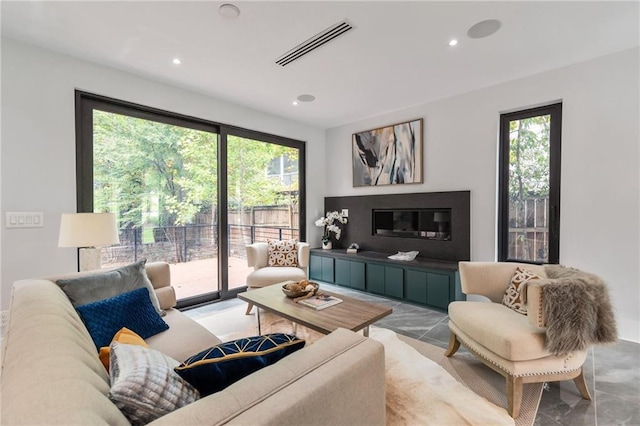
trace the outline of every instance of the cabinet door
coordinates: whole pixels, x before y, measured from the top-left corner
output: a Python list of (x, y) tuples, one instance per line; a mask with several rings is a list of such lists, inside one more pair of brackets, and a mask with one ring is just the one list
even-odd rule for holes
[(408, 269), (406, 272), (406, 299), (410, 301), (422, 304), (427, 304), (427, 273), (422, 271), (412, 270)]
[(362, 262), (350, 262), (350, 287), (361, 290), (365, 290), (365, 264)]
[(366, 289), (367, 291), (379, 294), (385, 294), (385, 267), (381, 265), (373, 264), (370, 263), (366, 265)]
[(310, 279), (315, 280), (322, 280), (322, 260), (323, 258), (319, 256), (311, 255), (310, 258), (309, 271), (309, 275)]
[(385, 289), (384, 293), (389, 296), (400, 299), (404, 297), (404, 271), (402, 268), (385, 266), (384, 269)]
[(334, 259), (332, 258), (322, 257), (322, 280), (330, 283), (334, 283)]
[(339, 285), (346, 286), (350, 286), (350, 261), (342, 259), (335, 259), (335, 283)]
[(450, 301), (450, 288), (451, 290), (450, 276), (448, 275), (429, 272), (427, 275), (427, 299), (426, 303), (435, 307), (438, 307), (446, 310)]

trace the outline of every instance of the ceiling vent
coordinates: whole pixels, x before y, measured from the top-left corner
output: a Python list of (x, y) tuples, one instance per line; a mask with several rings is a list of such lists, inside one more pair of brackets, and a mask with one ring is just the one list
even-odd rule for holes
[(276, 60), (276, 64), (283, 66), (285, 66), (307, 54), (315, 50), (342, 35), (355, 28), (353, 25), (346, 20), (344, 20), (326, 29), (304, 42), (297, 46), (280, 57)]

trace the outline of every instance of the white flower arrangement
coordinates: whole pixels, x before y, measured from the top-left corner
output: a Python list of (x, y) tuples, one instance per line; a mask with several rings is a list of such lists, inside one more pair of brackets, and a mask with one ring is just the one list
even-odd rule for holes
[(339, 240), (341, 235), (341, 230), (338, 225), (333, 223), (336, 221), (343, 224), (347, 224), (347, 218), (337, 211), (333, 211), (331, 212), (327, 212), (325, 217), (321, 217), (321, 218), (315, 221), (315, 225), (319, 227), (324, 227), (324, 232), (322, 238), (323, 245), (330, 241), (330, 234), (331, 232), (335, 233), (336, 240)]

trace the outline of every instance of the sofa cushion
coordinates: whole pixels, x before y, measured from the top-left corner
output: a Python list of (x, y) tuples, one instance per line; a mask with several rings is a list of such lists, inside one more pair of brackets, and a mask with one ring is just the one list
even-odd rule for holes
[(542, 279), (541, 277), (526, 269), (524, 267), (518, 266), (515, 270), (510, 283), (506, 290), (502, 300), (502, 304), (519, 313), (527, 316), (527, 305), (526, 303), (527, 287), (530, 281)]
[(252, 272), (248, 275), (246, 280), (249, 287), (262, 287), (290, 280), (295, 281), (306, 279), (305, 271), (297, 267), (267, 267), (265, 268), (261, 268)]
[(294, 267), (298, 266), (297, 241), (293, 239), (289, 240), (268, 240), (268, 265), (274, 267)]
[(76, 308), (94, 342), (96, 349), (109, 345), (114, 335), (123, 327), (128, 328), (145, 339), (169, 328), (154, 308), (149, 297), (148, 291), (144, 288), (139, 289), (110, 298), (87, 304)]
[(111, 366), (110, 372), (111, 386), (108, 396), (133, 424), (145, 424), (199, 399), (198, 391), (174, 372), (174, 368), (179, 362), (157, 351), (145, 347), (114, 342), (111, 346), (110, 362)]
[(550, 352), (544, 348), (545, 334), (544, 329), (535, 328), (529, 324), (526, 316), (522, 315), (499, 303), (467, 301), (463, 302), (452, 302), (449, 306), (449, 318), (472, 339), (491, 351), (508, 360), (516, 361), (531, 360), (549, 356)]
[(248, 337), (220, 344), (199, 353), (187, 359), (174, 370), (197, 389), (203, 397), (223, 389), (244, 377), (264, 367), (274, 363), (286, 356), (304, 347), (305, 341), (291, 335), (280, 333), (275, 333), (262, 336)]
[[(178, 310), (174, 309), (168, 309), (166, 314), (162, 319), (171, 327), (168, 331), (160, 333), (145, 339), (150, 348), (157, 350), (177, 360), (185, 360), (191, 355), (223, 342), (202, 325)], [(179, 344), (177, 344), (176, 336), (179, 336)]]
[[(146, 347), (148, 347), (143, 338), (138, 335), (134, 332), (125, 327), (123, 327), (115, 334), (111, 342), (111, 343), (116, 342), (126, 344), (131, 344)], [(110, 349), (111, 345), (101, 347), (99, 351), (99, 358), (107, 370), (109, 370), (110, 362)]]
[(108, 271), (85, 275), (76, 278), (62, 279), (58, 279), (56, 282), (67, 295), (74, 307), (85, 305), (89, 303), (105, 299), (140, 288), (145, 288), (149, 291), (149, 296), (157, 312), (162, 313), (158, 299), (154, 290), (153, 286), (147, 276), (145, 269), (146, 259), (120, 268)]

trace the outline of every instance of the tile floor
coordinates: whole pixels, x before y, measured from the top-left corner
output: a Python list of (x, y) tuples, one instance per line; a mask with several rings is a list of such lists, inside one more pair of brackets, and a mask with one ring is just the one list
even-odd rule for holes
[[(536, 426), (575, 425), (640, 425), (640, 344), (624, 341), (610, 346), (599, 346), (590, 350), (585, 364), (587, 381), (593, 400), (589, 401), (583, 400), (572, 382), (551, 383), (545, 387), (535, 423)], [(444, 313), (358, 291), (323, 283), (323, 287), (330, 291), (343, 294), (360, 299), (393, 307), (393, 314), (377, 322), (376, 326), (387, 328), (399, 333), (443, 348), (447, 347), (449, 333), (448, 326), (448, 316)], [(238, 299), (232, 299), (185, 311), (186, 314), (194, 318), (202, 317), (217, 311), (246, 303)]]

